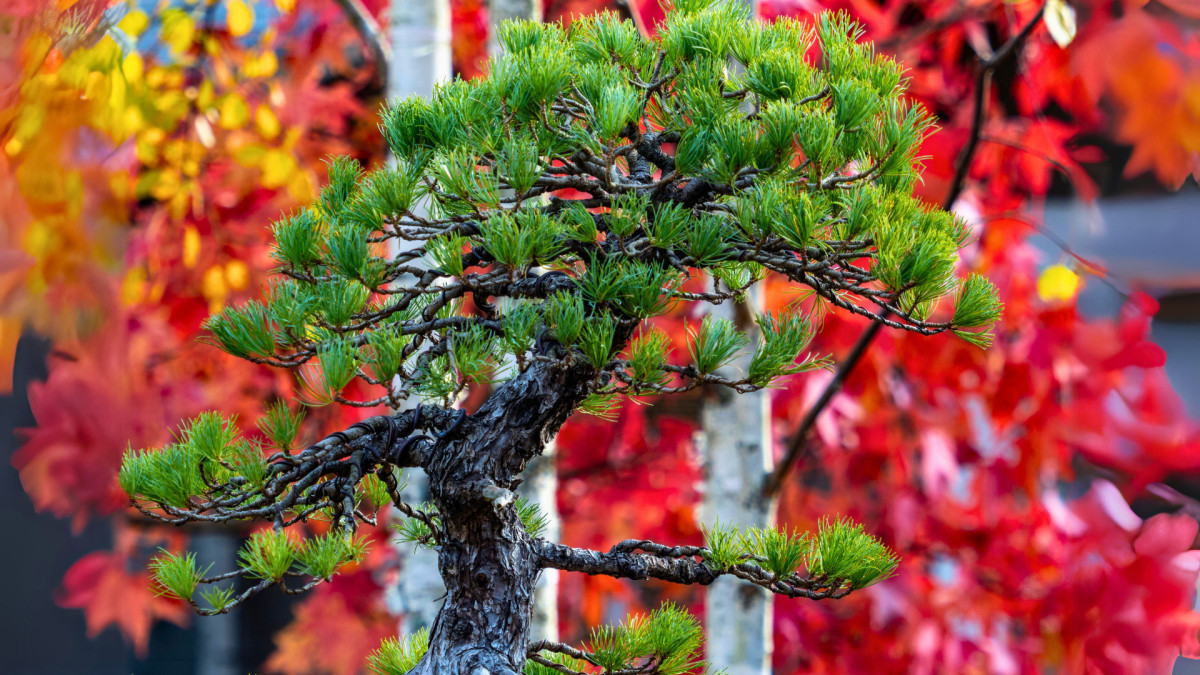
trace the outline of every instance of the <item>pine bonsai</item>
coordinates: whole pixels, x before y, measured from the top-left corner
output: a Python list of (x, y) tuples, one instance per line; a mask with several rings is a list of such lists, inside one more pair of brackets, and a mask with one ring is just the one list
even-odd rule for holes
[[(700, 548), (629, 540), (603, 552), (572, 548), (539, 538), (537, 510), (513, 497), (524, 467), (575, 411), (605, 415), (622, 395), (684, 392), (706, 384), (748, 392), (827, 361), (805, 355), (813, 324), (800, 309), (757, 317), (762, 338), (739, 379), (714, 374), (749, 343), (733, 322), (709, 318), (693, 327), (687, 355), (672, 356), (668, 338), (645, 323), (681, 303), (732, 303), (771, 274), (800, 286), (821, 306), (859, 314), (894, 328), (928, 334), (949, 331), (984, 347), (1000, 310), (993, 287), (980, 277), (956, 278), (957, 253), (968, 233), (962, 221), (913, 199), (915, 151), (931, 123), (922, 111), (905, 103), (901, 67), (860, 42), (860, 30), (842, 15), (824, 14), (811, 27), (787, 19), (766, 25), (750, 19), (742, 3), (678, 0), (653, 41), (609, 13), (579, 20), (568, 31), (553, 25), (509, 22), (501, 31), (506, 53), (481, 81), (452, 81), (428, 100), (404, 99), (385, 109), (381, 128), (398, 162), (367, 174), (348, 159), (330, 162), (330, 182), (316, 204), (273, 225), (280, 276), (259, 301), (218, 312), (207, 322), (215, 344), (237, 357), (299, 372), (304, 404), (390, 405), (402, 412), (366, 419), (302, 449), (295, 448), (302, 415), (278, 403), (257, 422), (265, 441), (241, 438), (233, 421), (211, 412), (195, 419), (165, 448), (127, 454), (120, 481), (143, 513), (173, 524), (265, 518), (275, 526), (249, 539), (236, 571), (209, 577), (191, 554), (163, 554), (153, 562), (159, 585), (205, 614), (219, 613), (274, 585), (295, 593), (315, 586), (362, 552), (354, 528), (389, 501), (402, 516), (398, 535), (436, 547), (447, 594), (432, 632), (386, 642), (368, 664), (376, 673), (681, 673), (696, 668), (701, 631), (688, 614), (670, 606), (622, 626), (599, 627), (583, 648), (528, 640), (534, 582), (543, 568), (699, 585), (729, 574), (789, 598), (837, 598), (888, 577), (898, 565), (894, 555), (854, 523), (834, 518), (810, 533), (713, 527)], [(400, 498), (401, 469), (418, 466), (429, 474), (432, 504), (407, 504)], [(300, 540), (287, 527), (313, 517), (330, 519), (328, 535)], [(453, 405), (473, 385), (491, 389), (472, 415)], [(343, 391), (355, 378), (381, 391), (374, 400), (349, 399)], [(225, 581), (240, 575), (254, 580), (240, 595)], [(940, 301), (953, 294), (954, 307), (935, 316)]]

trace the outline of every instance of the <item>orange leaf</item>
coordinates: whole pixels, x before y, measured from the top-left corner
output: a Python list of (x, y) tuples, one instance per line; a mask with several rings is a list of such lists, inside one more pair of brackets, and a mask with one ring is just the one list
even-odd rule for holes
[(144, 656), (147, 650), (150, 627), (155, 620), (164, 619), (183, 626), (188, 615), (183, 603), (155, 595), (150, 589), (151, 579), (144, 573), (126, 573), (126, 558), (107, 552), (94, 552), (77, 561), (67, 572), (55, 601), (62, 607), (84, 609), (89, 637), (93, 637), (109, 625), (116, 625), (124, 635), (132, 641), (139, 655)]
[(10, 395), (13, 390), (13, 374), (17, 344), (21, 333), (22, 322), (18, 319), (10, 318), (0, 318), (0, 394)]

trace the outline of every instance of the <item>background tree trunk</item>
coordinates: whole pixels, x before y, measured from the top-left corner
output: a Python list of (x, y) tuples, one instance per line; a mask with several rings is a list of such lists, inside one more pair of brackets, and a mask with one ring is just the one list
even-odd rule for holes
[[(435, 83), (447, 81), (452, 77), (451, 56), (450, 10), (448, 0), (392, 0), (388, 10), (388, 35), (392, 52), (388, 69), (387, 99), (415, 95), (431, 97)], [(410, 634), (424, 627), (432, 627), (444, 592), (443, 582), (437, 566), (436, 553), (412, 544), (397, 544), (397, 550), (401, 563), (401, 572), (397, 586), (389, 590), (389, 607), (402, 615), (400, 630), (402, 634)], [(406, 501), (419, 504), (429, 499), (428, 480), (421, 469), (405, 470), (406, 487), (403, 494)]]
[(487, 51), (489, 57), (494, 57), (500, 54), (502, 50), (498, 40), (498, 34), (495, 28), (505, 21), (515, 19), (522, 19), (539, 22), (543, 20), (542, 0), (489, 0), (488, 9), (489, 29)]
[[(524, 473), (525, 480), (517, 489), (517, 494), (538, 505), (547, 520), (547, 527), (543, 536), (546, 540), (556, 542), (561, 538), (562, 523), (560, 514), (557, 508), (557, 477), (556, 444), (552, 442), (545, 449), (542, 455), (531, 460)], [(535, 589), (531, 635), (534, 640), (559, 641), (558, 611), (559, 570), (547, 569), (542, 572)]]
[[(771, 527), (774, 515), (771, 503), (762, 497), (761, 489), (774, 464), (770, 423), (770, 390), (766, 389), (748, 394), (737, 394), (720, 388), (706, 403), (701, 414), (700, 451), (705, 463), (705, 482), (701, 518), (708, 525), (717, 521), (747, 527)], [(706, 595), (706, 657), (713, 668), (727, 670), (729, 675), (765, 675), (771, 672), (771, 656), (773, 649), (773, 596), (765, 590), (732, 577), (722, 577), (707, 588)], [(752, 338), (751, 346), (760, 338), (753, 316), (763, 310), (763, 290), (756, 285), (742, 304), (727, 303), (713, 307), (714, 312), (732, 320)], [(730, 365), (744, 372), (750, 360), (748, 355)], [(758, 0), (741, 0), (751, 7), (754, 16), (758, 15)]]
[[(769, 388), (743, 395), (715, 386), (701, 411), (702, 428), (697, 439), (705, 470), (704, 495), (701, 513), (702, 522), (710, 525), (717, 521), (747, 527), (770, 527), (773, 517), (769, 503), (762, 495), (762, 485), (772, 466)], [(727, 670), (730, 675), (766, 675), (771, 669), (773, 597), (766, 590), (731, 576), (723, 576), (706, 589), (707, 659), (715, 670)], [(756, 287), (744, 303), (717, 305), (713, 312), (731, 319), (757, 342), (759, 333), (752, 317), (762, 306), (762, 295)], [(730, 365), (743, 371), (751, 359), (748, 354)]]

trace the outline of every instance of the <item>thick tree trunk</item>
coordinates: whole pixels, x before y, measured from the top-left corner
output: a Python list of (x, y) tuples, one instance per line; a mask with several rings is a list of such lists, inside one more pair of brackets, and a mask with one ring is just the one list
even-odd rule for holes
[(531, 543), (513, 509), (498, 507), (485, 499), (468, 501), (452, 511), (446, 510), (446, 524), (440, 544), (439, 565), (448, 594), (432, 631), (429, 651), (416, 673), (454, 675), (515, 675), (522, 670), (529, 638), (532, 606), (538, 567)]
[(427, 466), (433, 501), (442, 517), (443, 529), (438, 545), (440, 571), (448, 594), (431, 633), (430, 648), (416, 673), (420, 675), (441, 675), (521, 673), (530, 636), (534, 592), (539, 570), (539, 558), (513, 507), (514, 490), (528, 462), (540, 454), (576, 406), (584, 399), (593, 368), (577, 360), (574, 364), (539, 362), (497, 389), (475, 415), (466, 418), (437, 445)]

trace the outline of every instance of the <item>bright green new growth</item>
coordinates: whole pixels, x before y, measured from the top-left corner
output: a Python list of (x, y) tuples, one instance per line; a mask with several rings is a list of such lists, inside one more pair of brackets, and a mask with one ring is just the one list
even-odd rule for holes
[(705, 637), (699, 623), (689, 612), (667, 602), (661, 608), (646, 615), (635, 616), (627, 623), (598, 627), (592, 631), (585, 654), (590, 662), (608, 672), (619, 671), (640, 665), (639, 661), (656, 663), (654, 672), (664, 675), (680, 675), (701, 666), (700, 651)]
[(197, 586), (209, 568), (202, 570), (198, 569), (194, 553), (179, 555), (171, 553), (162, 548), (161, 553), (150, 560), (149, 569), (153, 576), (157, 586), (156, 593), (185, 600), (190, 600)]
[(379, 647), (368, 656), (367, 666), (372, 675), (403, 675), (414, 668), (419, 662), (429, 648), (429, 631), (425, 627), (413, 634), (402, 638), (386, 638)]
[(704, 558), (713, 568), (726, 570), (746, 562), (754, 562), (774, 575), (776, 579), (790, 583), (811, 580), (835, 589), (847, 586), (852, 589), (861, 589), (890, 577), (899, 565), (899, 559), (875, 537), (865, 532), (862, 526), (847, 519), (821, 519), (816, 533), (787, 532), (783, 530), (754, 528), (743, 530), (735, 526), (718, 523), (704, 530), (705, 543)]
[(247, 545), (239, 553), (240, 565), (250, 577), (266, 580), (280, 580), (292, 566), (297, 554), (297, 546), (288, 534), (282, 531), (258, 531), (252, 535)]

